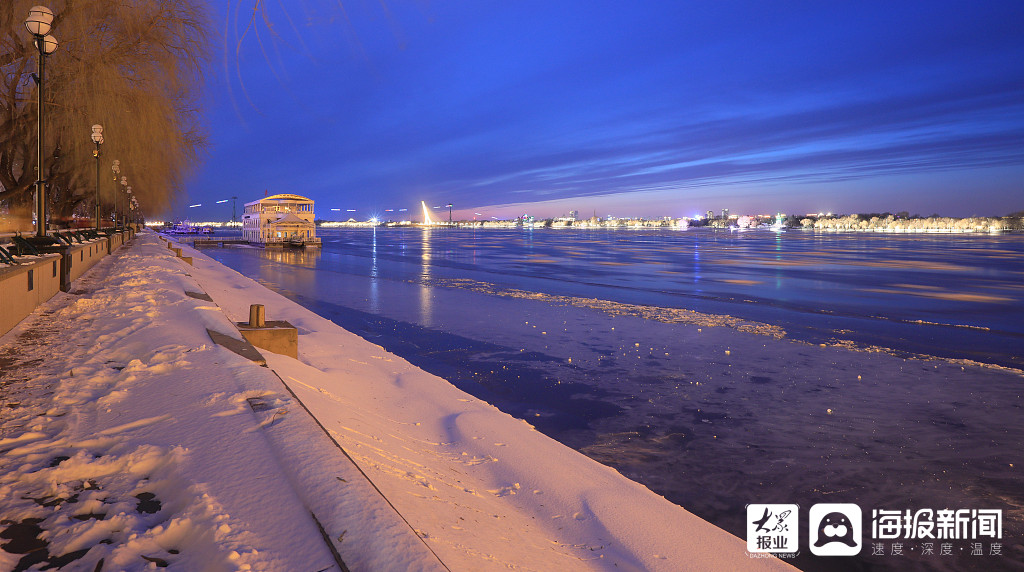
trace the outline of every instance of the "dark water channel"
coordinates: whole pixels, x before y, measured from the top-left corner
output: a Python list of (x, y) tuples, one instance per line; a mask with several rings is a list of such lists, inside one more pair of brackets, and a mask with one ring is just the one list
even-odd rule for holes
[[(641, 482), (676, 503), (743, 538), (747, 503), (858, 503), (863, 509), (996, 508), (1003, 510), (1003, 539), (984, 539), (984, 556), (970, 556), (971, 542), (958, 540), (949, 556), (921, 555), (921, 543), (907, 542), (904, 555), (873, 555), (869, 545), (855, 558), (809, 556), (805, 522), (797, 565), (806, 570), (1024, 570), (1024, 480), (1019, 475), (1024, 447), (1024, 377), (1006, 368), (1024, 369), (1024, 235), (948, 236), (689, 231), (433, 230), (409, 229), (323, 230), (323, 251), (208, 248), (205, 253), (511, 414), (528, 420), (543, 432)], [(886, 351), (849, 351), (840, 344)], [(943, 359), (903, 359), (915, 353)], [(1000, 366), (979, 368), (961, 360)]]

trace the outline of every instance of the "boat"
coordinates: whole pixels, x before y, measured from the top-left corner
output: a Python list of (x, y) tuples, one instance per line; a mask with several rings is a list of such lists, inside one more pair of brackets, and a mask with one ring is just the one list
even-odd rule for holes
[(293, 194), (277, 194), (245, 204), (242, 219), (242, 237), (251, 244), (262, 246), (272, 246), (317, 247), (321, 246), (321, 240), (316, 235), (314, 201), (306, 197)]
[(174, 224), (172, 227), (164, 231), (166, 234), (181, 235), (186, 235), (197, 234), (199, 231), (197, 227), (192, 224), (188, 219)]

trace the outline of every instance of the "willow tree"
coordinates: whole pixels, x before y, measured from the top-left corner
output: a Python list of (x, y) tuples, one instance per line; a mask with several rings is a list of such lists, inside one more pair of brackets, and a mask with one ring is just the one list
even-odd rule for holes
[[(152, 212), (167, 206), (195, 161), (205, 141), (198, 108), (201, 71), (208, 53), (207, 18), (203, 0), (64, 0), (48, 4), (55, 15), (51, 33), (60, 41), (57, 50), (46, 59), (44, 150), (51, 219), (67, 217), (77, 207), (92, 204), (96, 186), (96, 167), (90, 135), (92, 124), (103, 124), (104, 143), (101, 148), (101, 201), (109, 211), (117, 186), (110, 166), (116, 158), (143, 209)], [(0, 88), (0, 207), (6, 206), (11, 213), (30, 213), (36, 171), (36, 85), (30, 76), (36, 69), (37, 53), (23, 22), (31, 6), (41, 0), (15, 0), (0, 7), (0, 69), (3, 73)]]

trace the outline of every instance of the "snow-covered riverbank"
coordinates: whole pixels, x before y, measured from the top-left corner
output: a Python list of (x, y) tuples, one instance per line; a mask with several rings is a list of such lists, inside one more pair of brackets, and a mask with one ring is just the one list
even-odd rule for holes
[[(351, 570), (480, 569), (697, 569), (786, 568), (782, 561), (748, 558), (743, 542), (528, 426), (187, 247), (195, 266), (174, 258), (154, 234), (143, 233), (0, 339), (0, 364), (3, 368), (0, 497), (6, 547), (0, 554), (0, 569), (33, 562), (70, 563), (83, 569), (126, 570), (169, 564), (172, 569), (338, 570), (337, 555)], [(288, 320), (299, 329), (299, 360), (263, 352), (270, 368), (263, 368), (211, 342), (207, 329), (239, 337), (231, 322), (245, 320), (252, 303), (265, 304), (269, 320)]]

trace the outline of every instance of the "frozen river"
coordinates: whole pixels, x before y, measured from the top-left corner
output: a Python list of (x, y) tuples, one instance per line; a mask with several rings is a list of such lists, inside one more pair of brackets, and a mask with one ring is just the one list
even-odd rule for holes
[(1024, 353), (1024, 236), (836, 234), (750, 231), (458, 230), (407, 228), (322, 230), (323, 251), (208, 248), (207, 254), (537, 427), (541, 431), (613, 467), (703, 517), (744, 538), (746, 503), (858, 502), (863, 509), (996, 508), (1004, 511), (1004, 533), (995, 556), (987, 539), (982, 557), (969, 557), (970, 542), (959, 542), (950, 557), (920, 555), (920, 546), (907, 542), (905, 556), (873, 555), (870, 545), (858, 557), (825, 559), (802, 554), (795, 563), (807, 570), (906, 569), (1017, 569), (1024, 560), (1024, 480), (1020, 476), (1024, 438)]

